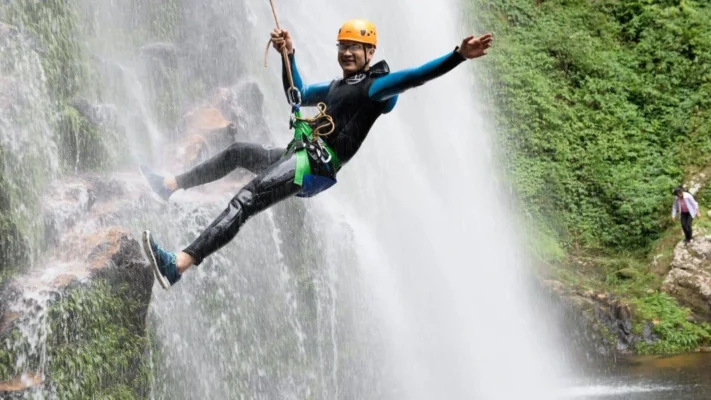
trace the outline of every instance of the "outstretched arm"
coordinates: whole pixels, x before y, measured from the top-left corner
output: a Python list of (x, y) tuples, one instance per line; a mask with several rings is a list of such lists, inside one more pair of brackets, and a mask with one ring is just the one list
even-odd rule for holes
[(479, 57), (486, 55), (486, 51), (491, 45), (493, 38), (491, 34), (486, 34), (480, 37), (469, 36), (462, 41), (462, 44), (453, 51), (441, 57), (431, 61), (419, 67), (395, 72), (378, 79), (372, 84), (369, 92), (369, 96), (376, 101), (385, 101), (407, 90), (421, 85), (429, 81), (445, 74), (453, 69), (465, 60)]
[(369, 95), (371, 99), (378, 101), (385, 101), (412, 88), (419, 86), (450, 71), (465, 60), (456, 50), (418, 67), (393, 72), (381, 78), (376, 79), (371, 86), (369, 90)]

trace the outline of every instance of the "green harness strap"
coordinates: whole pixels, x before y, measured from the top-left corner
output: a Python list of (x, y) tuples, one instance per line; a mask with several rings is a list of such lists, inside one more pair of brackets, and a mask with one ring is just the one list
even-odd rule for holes
[[(306, 148), (301, 149), (296, 151), (296, 167), (294, 183), (300, 186), (303, 186), (303, 176), (311, 174), (311, 169), (309, 159)], [(294, 114), (296, 118), (294, 120), (294, 142), (298, 141), (313, 142), (313, 130), (307, 121), (301, 120), (301, 113), (297, 110)], [(318, 138), (320, 145), (330, 154), (331, 159), (330, 163), (334, 171), (338, 171), (340, 164), (339, 160), (335, 152), (325, 142)]]

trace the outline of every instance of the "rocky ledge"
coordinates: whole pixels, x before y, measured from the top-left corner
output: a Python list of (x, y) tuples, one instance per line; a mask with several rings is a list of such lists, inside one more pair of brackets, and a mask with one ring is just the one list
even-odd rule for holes
[(696, 237), (688, 244), (681, 242), (675, 247), (671, 268), (663, 282), (662, 290), (676, 298), (680, 304), (690, 309), (697, 321), (711, 322), (711, 241), (707, 236)]
[(25, 273), (3, 283), (0, 289), (0, 399), (24, 398), (36, 392), (46, 397), (79, 398), (102, 398), (127, 395), (145, 398), (149, 389), (146, 320), (154, 278), (144, 258), (140, 244), (127, 229), (117, 225), (126, 221), (126, 215), (138, 209), (150, 210), (158, 205), (136, 179), (100, 179), (94, 175), (62, 181), (43, 201), (47, 240), (52, 246), (46, 257)]
[(654, 332), (654, 325), (652, 321), (646, 322), (640, 332), (634, 332), (634, 306), (608, 293), (591, 290), (572, 289), (557, 281), (549, 280), (544, 282), (549, 294), (554, 298), (566, 327), (566, 339), (573, 348), (583, 351), (586, 361), (597, 361), (612, 358), (616, 355), (623, 355), (634, 354), (636, 344), (641, 341), (652, 346), (659, 338)]

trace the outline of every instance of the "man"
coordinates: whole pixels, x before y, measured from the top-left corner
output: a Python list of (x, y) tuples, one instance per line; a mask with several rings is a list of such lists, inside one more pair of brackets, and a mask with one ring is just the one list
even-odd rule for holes
[[(154, 174), (143, 166), (141, 170), (153, 190), (166, 200), (178, 189), (186, 189), (220, 179), (239, 166), (258, 175), (240, 190), (227, 207), (197, 239), (180, 253), (167, 252), (155, 243), (149, 231), (143, 231), (144, 248), (159, 281), (165, 289), (178, 281), (188, 268), (199, 264), (208, 256), (232, 240), (242, 226), (250, 217), (291, 196), (310, 196), (326, 188), (331, 184), (322, 185), (323, 180), (311, 180), (299, 175), (304, 163), (297, 165), (297, 151), (308, 148), (310, 175), (335, 182), (335, 173), (354, 156), (378, 117), (393, 110), (400, 93), (423, 84), (448, 72), (466, 60), (485, 56), (494, 38), (488, 33), (480, 37), (468, 36), (452, 51), (419, 67), (391, 73), (385, 60), (370, 66), (377, 44), (377, 31), (373, 24), (364, 20), (349, 20), (340, 28), (337, 37), (338, 55), (337, 59), (343, 71), (343, 79), (305, 86), (297, 70), (292, 39), (288, 31), (275, 29), (271, 34), (273, 46), (280, 53), (286, 49), (294, 85), (301, 94), (301, 106), (314, 106), (322, 102), (327, 105), (327, 113), (332, 118), (335, 131), (324, 137), (319, 149), (311, 143), (292, 141), (287, 149), (268, 148), (253, 144), (237, 143), (186, 173), (175, 177), (164, 177)], [(287, 97), (291, 98), (290, 84), (285, 63), (283, 61), (283, 82)]]
[(675, 219), (678, 211), (680, 214), (680, 221), (685, 238), (684, 242), (689, 243), (692, 239), (692, 221), (694, 217), (699, 217), (701, 216), (698, 204), (690, 193), (684, 191), (683, 187), (676, 187), (674, 191), (675, 198), (672, 209), (672, 219)]

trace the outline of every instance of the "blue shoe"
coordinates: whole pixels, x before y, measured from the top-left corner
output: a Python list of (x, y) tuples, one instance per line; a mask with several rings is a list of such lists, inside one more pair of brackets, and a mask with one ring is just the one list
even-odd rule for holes
[(139, 169), (141, 174), (146, 180), (153, 191), (162, 199), (167, 202), (171, 195), (172, 195), (173, 191), (164, 185), (164, 177), (156, 174), (145, 165), (140, 165)]
[(143, 247), (154, 272), (156, 278), (163, 288), (167, 289), (180, 280), (181, 276), (177, 269), (176, 262), (176, 253), (170, 252), (164, 250), (154, 242), (150, 231), (147, 230), (143, 232)]

